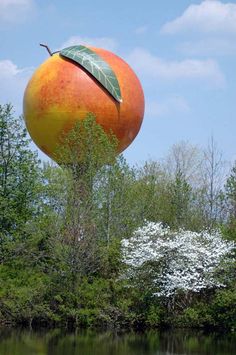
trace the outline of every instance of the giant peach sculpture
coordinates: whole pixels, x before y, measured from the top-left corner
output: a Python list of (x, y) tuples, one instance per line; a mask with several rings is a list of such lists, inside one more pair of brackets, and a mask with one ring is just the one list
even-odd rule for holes
[(138, 133), (143, 119), (144, 109), (144, 97), (141, 85), (136, 75), (127, 63), (113, 53), (103, 49), (79, 45), (69, 47), (53, 54), (35, 71), (27, 86), (24, 96), (24, 115), (27, 128), (33, 140), (40, 149), (50, 157), (53, 158), (56, 149), (61, 142), (62, 135), (72, 129), (78, 120), (83, 120), (90, 113), (94, 114), (97, 123), (101, 125), (107, 133), (112, 131), (118, 139), (118, 152), (122, 151), (130, 145)]

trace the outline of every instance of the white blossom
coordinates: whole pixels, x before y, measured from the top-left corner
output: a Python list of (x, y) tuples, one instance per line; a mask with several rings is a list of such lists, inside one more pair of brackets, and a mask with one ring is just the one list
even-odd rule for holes
[(136, 230), (133, 234), (130, 239), (122, 239), (122, 247), (123, 261), (127, 265), (129, 278), (136, 278), (136, 280), (144, 275), (149, 275), (154, 290), (153, 294), (157, 296), (163, 296), (168, 297), (172, 296), (181, 290), (185, 292), (191, 291), (198, 292), (203, 289), (209, 288), (224, 287), (225, 283), (216, 276), (225, 271), (225, 264), (230, 265), (233, 261), (233, 250), (235, 246), (234, 242), (224, 240), (218, 229), (210, 234), (206, 231), (199, 233), (190, 231), (182, 230), (175, 232), (166, 227), (161, 223), (147, 222), (144, 226)]

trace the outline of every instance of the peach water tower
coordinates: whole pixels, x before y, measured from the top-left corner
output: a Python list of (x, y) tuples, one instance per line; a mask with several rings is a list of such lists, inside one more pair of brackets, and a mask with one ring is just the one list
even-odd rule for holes
[(24, 115), (27, 128), (33, 140), (42, 151), (52, 158), (63, 134), (72, 129), (78, 120), (83, 120), (90, 112), (94, 115), (97, 123), (101, 125), (107, 133), (112, 131), (118, 139), (118, 151), (121, 152), (129, 146), (139, 132), (142, 123), (144, 112), (144, 97), (142, 87), (135, 73), (125, 61), (111, 52), (103, 49), (80, 45), (76, 45), (64, 49), (58, 52), (52, 53), (48, 59), (35, 71), (26, 88), (24, 96)]

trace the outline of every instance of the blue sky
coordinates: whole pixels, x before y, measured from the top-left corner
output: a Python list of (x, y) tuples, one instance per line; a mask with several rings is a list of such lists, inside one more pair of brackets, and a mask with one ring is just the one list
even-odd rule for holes
[[(22, 113), (22, 100), (25, 87), (34, 70), (49, 56), (39, 43), (47, 43), (52, 51), (73, 44), (90, 44), (112, 50), (123, 58), (133, 67), (143, 86), (146, 104), (144, 121), (139, 134), (136, 139), (124, 154), (130, 164), (141, 163), (148, 159), (159, 159), (166, 155), (171, 146), (183, 140), (201, 146), (206, 146), (212, 134), (227, 160), (236, 160), (236, 1), (200, 0), (149, 0), (145, 1), (123, 0), (116, 2), (104, 0), (83, 1), (17, 0), (0, 0), (0, 103), (12, 102), (18, 115)], [(40, 158), (47, 159), (41, 152)]]

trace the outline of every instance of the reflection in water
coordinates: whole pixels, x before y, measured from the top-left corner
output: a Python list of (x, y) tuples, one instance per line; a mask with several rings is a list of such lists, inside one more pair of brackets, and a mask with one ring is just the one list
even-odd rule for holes
[(12, 330), (0, 329), (0, 354), (5, 355), (109, 355), (162, 355), (166, 354), (170, 355), (175, 354), (187, 355), (191, 354), (206, 355), (212, 354), (217, 355), (231, 355), (236, 354), (236, 334), (214, 334), (216, 333), (204, 334), (203, 332), (179, 330), (171, 331), (151, 331), (144, 333), (138, 333), (132, 332), (121, 334), (110, 332), (97, 333), (90, 331), (81, 331), (70, 333), (66, 333), (61, 330), (56, 329), (45, 332), (46, 331)]

